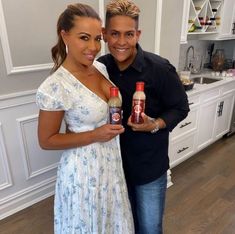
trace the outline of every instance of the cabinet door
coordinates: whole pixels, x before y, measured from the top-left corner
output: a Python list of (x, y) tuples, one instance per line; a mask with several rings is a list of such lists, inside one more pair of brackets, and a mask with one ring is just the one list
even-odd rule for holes
[(197, 149), (200, 150), (213, 142), (213, 134), (214, 126), (216, 118), (216, 115), (215, 115), (217, 107), (217, 101), (211, 101), (202, 105), (200, 109), (199, 125), (198, 132)]
[(180, 138), (180, 139), (173, 142), (171, 142), (170, 147), (169, 155), (170, 161), (170, 166), (173, 167), (177, 165), (182, 162), (188, 158), (192, 155), (193, 155), (194, 151), (195, 144), (196, 134), (197, 133), (193, 132), (191, 133)]
[(223, 7), (223, 12), (221, 17), (221, 21), (220, 36), (221, 38), (226, 37), (231, 37), (232, 33), (233, 20), (235, 7), (235, 1), (233, 0), (224, 0)]
[(231, 118), (233, 108), (234, 100), (234, 96), (235, 95), (231, 94), (229, 95), (228, 95), (219, 101), (217, 105), (217, 115), (215, 129), (215, 139), (219, 139), (220, 138), (229, 131)]

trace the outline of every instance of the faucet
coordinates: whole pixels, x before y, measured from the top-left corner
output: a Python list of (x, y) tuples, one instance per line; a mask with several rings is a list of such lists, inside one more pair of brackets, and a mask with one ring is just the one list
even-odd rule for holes
[(193, 69), (193, 65), (190, 61), (189, 65), (188, 62), (189, 57), (188, 59), (190, 49), (192, 49), (193, 57), (192, 57), (194, 60), (194, 47), (193, 46), (189, 46), (186, 52), (186, 57), (184, 70), (189, 71), (191, 71), (192, 67)]

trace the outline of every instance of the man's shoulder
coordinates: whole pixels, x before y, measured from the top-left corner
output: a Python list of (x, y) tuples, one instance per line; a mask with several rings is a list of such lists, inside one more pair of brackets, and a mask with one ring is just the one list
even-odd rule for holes
[(153, 53), (154, 52), (143, 51), (144, 58), (147, 62), (162, 66), (163, 65), (169, 66), (167, 65), (169, 65), (169, 61), (166, 59), (157, 54)]
[(150, 66), (156, 69), (160, 72), (161, 71), (167, 72), (168, 71), (175, 71), (175, 67), (170, 63), (168, 59), (165, 58), (160, 56), (160, 55), (153, 53), (154, 52), (143, 51), (143, 55), (145, 63), (145, 66)]

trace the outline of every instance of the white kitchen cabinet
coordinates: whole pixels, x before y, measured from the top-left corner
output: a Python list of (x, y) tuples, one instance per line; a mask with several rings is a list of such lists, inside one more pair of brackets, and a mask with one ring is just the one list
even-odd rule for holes
[(232, 114), (233, 106), (234, 102), (234, 94), (230, 94), (228, 95), (227, 95), (218, 101), (217, 106), (216, 120), (214, 137), (217, 139), (221, 138), (223, 135), (229, 131), (231, 118)]
[(229, 131), (235, 97), (235, 81), (218, 85), (212, 85), (215, 87), (210, 87), (210, 85), (202, 85), (202, 90), (199, 94), (196, 92), (188, 96), (190, 108), (190, 111), (187, 117), (177, 125), (170, 135), (169, 154), (170, 162), (170, 166), (173, 167), (177, 165), (219, 139)]
[(234, 91), (233, 86), (225, 86), (230, 89), (225, 91), (229, 94), (223, 95), (223, 90), (225, 87), (218, 88), (207, 92), (202, 95), (202, 99), (204, 103), (200, 106), (200, 115), (199, 120), (198, 131), (197, 150), (201, 150), (215, 141), (220, 138), (229, 131), (230, 122), (232, 114), (232, 109), (234, 101)]
[(198, 127), (199, 104), (200, 98), (199, 100), (199, 95), (195, 95), (188, 98), (190, 108), (190, 112), (189, 112), (187, 117), (177, 125), (170, 135), (170, 145), (169, 150), (170, 166), (173, 167), (185, 160), (192, 155), (193, 155), (196, 142), (196, 131)]
[(233, 34), (232, 33), (233, 24), (234, 20), (235, 4), (235, 1), (233, 0), (224, 0), (223, 6), (222, 8), (221, 21), (221, 25), (219, 33), (217, 38), (222, 39), (227, 39), (234, 38), (235, 40), (235, 35)]
[(199, 124), (198, 131), (197, 150), (200, 150), (211, 144), (213, 141), (213, 131), (215, 123), (217, 106), (217, 101), (210, 101), (203, 104), (201, 106), (200, 111)]
[(217, 33), (220, 27), (221, 13), (221, 9), (223, 1), (221, 0), (191, 0), (190, 3), (189, 11), (188, 24), (188, 34), (200, 34)]
[(194, 154), (194, 149), (196, 145), (196, 136), (195, 132), (194, 132), (187, 134), (182, 137), (178, 138), (178, 139), (171, 143), (170, 150), (170, 166), (171, 168), (177, 165), (185, 160)]
[(233, 0), (223, 0), (222, 2), (221, 9), (219, 13), (220, 20), (218, 20), (217, 31), (217, 33), (213, 34), (206, 34), (200, 33), (202, 34), (198, 35), (197, 39), (208, 40), (222, 40), (235, 39), (235, 35), (232, 30), (233, 28), (233, 24), (235, 20), (235, 1)]

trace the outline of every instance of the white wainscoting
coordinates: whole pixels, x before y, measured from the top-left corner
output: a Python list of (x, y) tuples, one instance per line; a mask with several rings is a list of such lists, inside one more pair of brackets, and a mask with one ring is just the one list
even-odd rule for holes
[(39, 146), (37, 136), (38, 109), (35, 103), (35, 90), (30, 91), (3, 96), (0, 96), (0, 191), (0, 220), (14, 213), (54, 194), (54, 186), (56, 178), (56, 172), (59, 159), (60, 159), (61, 151), (48, 151), (42, 150)]
[(2, 129), (2, 125), (0, 121), (0, 190), (6, 189), (7, 188), (11, 186), (12, 186), (12, 179), (8, 162), (8, 159), (6, 151), (5, 142)]

